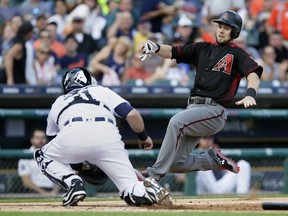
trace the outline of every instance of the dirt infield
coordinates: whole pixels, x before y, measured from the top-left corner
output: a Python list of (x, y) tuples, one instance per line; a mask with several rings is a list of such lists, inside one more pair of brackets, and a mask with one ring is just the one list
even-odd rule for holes
[(180, 199), (176, 199), (173, 205), (169, 206), (155, 206), (135, 207), (127, 206), (122, 200), (116, 201), (89, 201), (80, 202), (78, 206), (70, 207), (63, 207), (60, 202), (42, 203), (0, 203), (0, 211), (11, 211), (34, 212), (42, 211), (49, 212), (57, 212), (62, 211), (64, 212), (69, 211), (73, 212), (77, 211), (81, 212), (82, 211), (96, 211), (126, 211), (153, 211), (157, 210), (164, 211), (175, 211), (179, 210), (194, 211), (257, 211), (263, 211), (262, 206), (262, 202), (275, 202), (286, 203), (288, 202), (287, 198), (271, 197), (265, 198), (258, 198), (254, 199), (240, 198), (218, 198)]

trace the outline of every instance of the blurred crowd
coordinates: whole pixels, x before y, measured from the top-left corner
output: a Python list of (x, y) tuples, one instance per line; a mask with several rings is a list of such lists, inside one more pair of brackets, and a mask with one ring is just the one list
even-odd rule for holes
[(225, 10), (230, 9), (239, 13), (244, 22), (240, 37), (235, 40), (236, 44), (246, 50), (265, 69), (261, 78), (264, 81), (281, 83), (288, 80), (288, 0), (58, 0), (52, 1), (46, 0), (0, 0), (0, 83), (10, 85), (18, 84), (37, 85), (60, 85), (63, 72), (72, 67), (87, 67), (93, 72), (99, 83), (106, 86), (121, 85), (158, 85), (162, 84), (175, 85), (192, 85), (196, 70), (191, 65), (183, 64), (178, 64), (173, 60), (164, 60), (156, 55), (143, 62), (138, 59), (137, 47), (148, 39), (158, 43), (167, 43), (175, 46), (202, 41), (214, 42), (215, 23), (210, 22)]

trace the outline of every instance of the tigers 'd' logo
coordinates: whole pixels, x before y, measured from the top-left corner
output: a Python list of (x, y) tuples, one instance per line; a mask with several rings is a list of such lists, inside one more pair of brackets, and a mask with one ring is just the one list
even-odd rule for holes
[(217, 64), (212, 68), (213, 71), (217, 71), (225, 73), (229, 75), (231, 74), (231, 71), (233, 63), (234, 56), (230, 54), (225, 55), (219, 62), (215, 63)]

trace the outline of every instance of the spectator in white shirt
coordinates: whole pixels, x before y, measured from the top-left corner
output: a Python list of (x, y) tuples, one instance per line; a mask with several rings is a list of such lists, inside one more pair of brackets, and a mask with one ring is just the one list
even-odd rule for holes
[[(251, 168), (250, 164), (246, 160), (241, 160), (237, 162), (240, 168), (239, 174), (235, 174), (231, 172), (226, 172), (226, 170), (214, 171), (210, 170), (206, 171), (198, 171), (196, 175), (196, 195), (212, 195), (235, 194), (247, 194), (250, 190)], [(201, 150), (205, 150), (211, 147), (216, 145), (214, 142), (214, 136), (207, 136), (209, 137), (204, 137), (200, 139), (198, 148)]]
[[(35, 192), (40, 194), (43, 196), (54, 196), (58, 193), (60, 188), (48, 179), (40, 170), (37, 165), (37, 162), (33, 159), (20, 159), (18, 163), (18, 173), (23, 183), (24, 187), (28, 188), (30, 192)], [(36, 148), (40, 148), (46, 144), (47, 143), (47, 139), (45, 133), (45, 131), (40, 129), (35, 129), (32, 133), (32, 135), (30, 139), (31, 145), (30, 149), (28, 151), (33, 153)]]

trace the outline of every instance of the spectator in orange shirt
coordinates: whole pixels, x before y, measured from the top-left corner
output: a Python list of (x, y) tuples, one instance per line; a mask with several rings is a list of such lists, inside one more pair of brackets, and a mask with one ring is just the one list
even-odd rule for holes
[(273, 5), (277, 4), (277, 1), (279, 0), (251, 0), (248, 6), (250, 16), (251, 16), (253, 20), (259, 19), (259, 16), (261, 16), (261, 13), (265, 12), (270, 13), (273, 7)]
[(275, 30), (279, 31), (282, 35), (284, 40), (288, 43), (288, 15), (287, 17), (288, 11), (288, 2), (286, 1), (278, 1), (278, 3), (274, 5), (273, 9), (272, 10), (271, 15), (268, 21), (269, 25)]
[(141, 80), (140, 82), (144, 84), (145, 80), (151, 77), (151, 72), (145, 70), (145, 65), (143, 61), (140, 61), (139, 56), (142, 55), (138, 52), (135, 52), (131, 59), (131, 66), (127, 68), (128, 69), (124, 72), (122, 80), (122, 84), (126, 85), (128, 81), (131, 80)]
[(263, 6), (264, 0), (251, 0), (249, 6), (249, 13), (253, 18), (258, 16), (261, 11), (263, 10)]
[[(53, 52), (56, 53), (58, 59), (59, 58), (63, 57), (66, 53), (66, 51), (64, 45), (64, 44), (57, 40), (57, 32), (56, 34), (57, 28), (57, 24), (54, 22), (47, 24), (45, 30), (41, 31), (39, 37), (39, 39), (34, 42), (34, 49), (37, 50), (42, 40), (43, 41), (44, 39), (45, 43), (50, 43), (50, 46)], [(45, 37), (43, 36), (44, 34), (45, 36)], [(44, 32), (46, 33), (43, 33)]]

